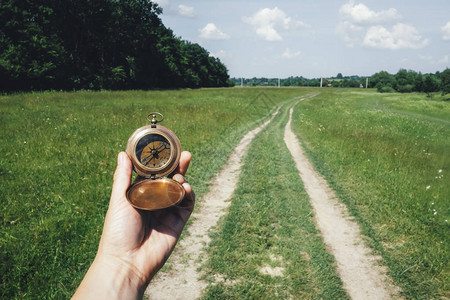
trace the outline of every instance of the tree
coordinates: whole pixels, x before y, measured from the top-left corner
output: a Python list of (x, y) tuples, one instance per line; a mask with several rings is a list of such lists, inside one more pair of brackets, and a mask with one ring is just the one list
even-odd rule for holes
[(420, 73), (416, 73), (414, 79), (414, 86), (413, 90), (416, 92), (423, 92), (423, 77), (421, 73), (419, 72)]
[(336, 77), (338, 79), (343, 79), (343, 77), (342, 73), (338, 73)]
[(0, 2), (0, 91), (55, 89), (143, 89), (159, 87), (175, 87), (226, 86), (228, 78), (227, 68), (217, 59), (209, 57), (209, 53), (198, 45), (192, 46), (176, 37), (170, 29), (166, 28), (159, 17), (161, 10), (156, 3), (148, 0), (79, 0), (75, 1), (63, 0), (50, 1), (42, 0), (5, 0)]
[(440, 90), (441, 88), (442, 95), (449, 94), (450, 92), (450, 69), (447, 69), (440, 74), (441, 80), (441, 85)]
[(408, 71), (404, 69), (400, 69), (395, 76), (395, 78), (394, 89), (399, 92), (404, 93), (408, 93), (413, 91), (414, 85), (414, 80), (416, 72), (410, 70)]
[(439, 90), (439, 86), (438, 82), (435, 77), (429, 74), (427, 75), (425, 75), (424, 80), (423, 87), (424, 85), (424, 92), (427, 93), (428, 97), (432, 97), (432, 93), (435, 92), (437, 92)]
[(22, 1), (11, 1), (0, 1), (0, 85), (16, 90), (27, 90), (33, 88), (48, 88), (54, 80), (61, 80), (63, 74), (62, 67), (65, 63), (67, 53), (63, 47), (59, 38), (55, 32), (51, 32), (51, 17), (54, 11), (49, 7), (41, 4), (37, 1), (26, 0)]
[(378, 92), (392, 92), (394, 91), (393, 87), (395, 83), (395, 79), (394, 76), (385, 71), (381, 71), (371, 76), (369, 82), (370, 87), (374, 87), (377, 88)]

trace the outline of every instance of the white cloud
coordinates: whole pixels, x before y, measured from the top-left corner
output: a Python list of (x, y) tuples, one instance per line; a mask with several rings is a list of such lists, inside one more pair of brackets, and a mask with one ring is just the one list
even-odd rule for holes
[(287, 48), (282, 55), (282, 58), (287, 59), (291, 59), (297, 57), (301, 55), (301, 51), (292, 52), (290, 49), (291, 48)]
[(360, 26), (358, 26), (348, 21), (344, 21), (339, 23), (336, 29), (336, 33), (343, 38), (343, 39), (347, 44), (349, 47), (353, 47), (359, 42), (362, 37), (364, 33), (363, 32), (364, 28)]
[(400, 49), (417, 49), (425, 47), (429, 44), (429, 40), (422, 38), (416, 28), (407, 24), (399, 23), (395, 25), (390, 31), (383, 26), (379, 25), (370, 27), (367, 32), (363, 41), (363, 45), (374, 48), (395, 50)]
[(155, 0), (151, 1), (157, 4), (162, 8), (168, 7), (170, 3), (169, 4), (169, 0)]
[(442, 39), (445, 40), (450, 40), (450, 21), (448, 22), (442, 27), (441, 26), (441, 30), (443, 34)]
[(183, 16), (190, 17), (194, 17), (194, 8), (189, 6), (183, 5), (179, 5), (178, 8), (178, 13)]
[(214, 53), (210, 53), (209, 56), (222, 59), (225, 58), (232, 56), (226, 51), (224, 50), (219, 50), (218, 52)]
[(217, 26), (213, 23), (208, 23), (205, 27), (199, 30), (200, 32), (200, 38), (214, 40), (222, 40), (229, 39), (229, 35), (226, 34), (217, 28)]
[(417, 49), (425, 47), (429, 44), (429, 40), (422, 37), (414, 26), (397, 22), (390, 30), (386, 26), (402, 18), (395, 8), (390, 8), (386, 10), (375, 11), (370, 9), (362, 3), (356, 3), (355, 0), (351, 0), (339, 8), (339, 14), (340, 22), (336, 28), (336, 32), (346, 43), (350, 47), (361, 45), (372, 48), (393, 50), (404, 49)]
[(257, 35), (261, 38), (267, 41), (279, 41), (283, 40), (282, 36), (278, 32), (279, 29), (290, 30), (301, 28), (308, 28), (309, 26), (300, 21), (293, 20), (285, 14), (282, 10), (277, 7), (273, 8), (274, 9), (265, 8), (258, 11), (251, 17), (243, 17), (242, 20), (247, 23), (253, 26), (255, 30)]
[(378, 12), (371, 10), (365, 5), (361, 3), (356, 4), (354, 0), (350, 0), (350, 1), (342, 6), (339, 11), (339, 15), (341, 19), (350, 21), (350, 22), (359, 24), (363, 24), (383, 23), (391, 21), (402, 18), (397, 12), (396, 8), (390, 8), (387, 10), (383, 10)]

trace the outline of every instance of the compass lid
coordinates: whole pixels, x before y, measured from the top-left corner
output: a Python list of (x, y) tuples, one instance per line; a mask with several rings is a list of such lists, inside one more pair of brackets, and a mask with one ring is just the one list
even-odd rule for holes
[(136, 182), (128, 188), (126, 195), (129, 202), (136, 208), (144, 210), (156, 210), (166, 208), (174, 205), (181, 201), (185, 195), (185, 191), (182, 185), (176, 181), (169, 178), (161, 178), (163, 179), (154, 180), (146, 179)]

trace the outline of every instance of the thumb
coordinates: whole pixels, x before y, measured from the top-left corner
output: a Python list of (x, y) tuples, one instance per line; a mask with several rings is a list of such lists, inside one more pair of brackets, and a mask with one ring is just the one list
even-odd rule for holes
[(118, 156), (118, 163), (114, 175), (114, 180), (112, 190), (112, 195), (111, 200), (123, 197), (125, 197), (126, 191), (129, 186), (130, 186), (132, 173), (132, 164), (128, 156), (125, 152), (120, 152)]

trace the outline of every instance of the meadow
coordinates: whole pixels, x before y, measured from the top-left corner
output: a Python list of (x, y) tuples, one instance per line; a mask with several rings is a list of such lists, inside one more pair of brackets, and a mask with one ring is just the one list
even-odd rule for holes
[[(278, 117), (252, 144), (228, 216), (221, 221), (208, 251), (210, 257), (204, 269), (211, 284), (204, 293), (206, 298), (245, 298), (293, 296), (297, 298), (347, 298), (334, 269), (334, 260), (327, 252), (314, 226), (312, 210), (282, 138), (282, 131), (287, 120), (287, 110), (301, 95), (321, 91), (317, 97), (300, 102), (294, 111), (294, 128), (316, 167), (325, 176), (360, 224), (375, 252), (381, 254), (394, 280), (408, 298), (449, 298), (449, 182), (447, 178), (450, 167), (450, 103), (437, 96), (431, 99), (419, 94), (378, 94), (372, 89), (234, 88), (160, 91), (94, 92), (83, 91), (70, 93), (54, 92), (18, 94), (0, 97), (0, 185), (2, 222), (0, 232), (0, 298), (25, 298), (58, 299), (71, 296), (95, 256), (107, 207), (118, 152), (124, 150), (131, 132), (147, 123), (146, 115), (155, 110), (165, 115), (165, 121), (161, 124), (172, 129), (180, 138), (182, 149), (193, 152), (193, 161), (187, 175), (199, 198), (208, 190), (208, 182), (221, 168), (231, 151), (246, 132), (267, 119), (277, 106), (283, 105)], [(280, 278), (267, 276), (258, 271), (266, 265), (283, 268), (287, 276)], [(214, 274), (219, 274), (234, 284), (215, 283)]]
[(268, 127), (252, 143), (247, 153), (244, 166), (228, 214), (219, 225), (220, 229), (212, 234), (212, 240), (208, 252), (210, 257), (204, 268), (206, 274), (205, 279), (210, 283), (203, 297), (205, 299), (348, 299), (336, 272), (334, 257), (328, 253), (314, 222), (314, 214), (307, 195), (289, 151), (284, 144), (283, 137), (289, 109), (297, 99), (292, 99), (282, 107), (279, 113)]
[(199, 90), (100, 92), (83, 91), (71, 93), (51, 92), (8, 95), (0, 97), (0, 192), (1, 196), (0, 273), (0, 298), (22, 298), (59, 299), (71, 296), (95, 256), (108, 203), (118, 152), (125, 150), (127, 140), (134, 130), (149, 123), (146, 118), (149, 113), (159, 111), (166, 117), (162, 124), (172, 129), (179, 136), (183, 150), (192, 151), (193, 159), (188, 175), (199, 197), (207, 190), (209, 179), (219, 170), (242, 135), (257, 123), (264, 120), (277, 103), (285, 100), (299, 91), (287, 90), (283, 93), (269, 90), (253, 89), (246, 90), (232, 89), (199, 89)]
[(326, 90), (312, 100), (299, 103), (295, 111), (294, 122), (297, 132), (315, 165), (337, 192), (340, 199), (345, 202), (361, 226), (375, 252), (383, 256), (383, 263), (389, 267), (389, 273), (408, 299), (436, 299), (449, 297), (450, 285), (450, 237), (449, 233), (450, 205), (450, 186), (449, 182), (450, 160), (450, 103), (437, 96), (431, 99), (422, 94), (379, 94), (369, 90)]

